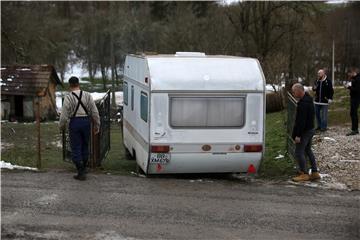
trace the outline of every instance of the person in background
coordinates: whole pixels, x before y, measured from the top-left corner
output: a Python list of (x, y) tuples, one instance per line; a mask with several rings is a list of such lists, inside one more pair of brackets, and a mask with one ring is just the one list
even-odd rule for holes
[(346, 87), (349, 89), (350, 93), (350, 113), (352, 124), (351, 131), (347, 134), (345, 135), (349, 136), (359, 134), (358, 125), (358, 110), (360, 102), (360, 78), (359, 69), (354, 67), (350, 69), (349, 73), (349, 77), (351, 80), (350, 84)]
[(313, 87), (313, 91), (315, 91), (315, 102), (314, 100), (316, 117), (317, 122), (317, 126), (316, 130), (325, 131), (327, 130), (328, 114), (328, 106), (332, 101), (334, 92), (332, 84), (332, 82), (327, 76), (325, 73), (324, 69), (320, 69), (318, 72), (318, 78), (315, 83), (315, 86)]
[[(292, 137), (296, 144), (295, 151), (295, 158), (297, 159), (299, 166), (299, 175), (293, 178), (292, 180), (298, 182), (303, 181), (316, 180), (320, 179), (320, 175), (317, 168), (316, 160), (311, 148), (312, 143), (312, 139), (315, 133), (314, 126), (314, 116), (315, 114), (313, 100), (311, 96), (307, 93), (305, 93), (304, 87), (299, 83), (297, 83), (292, 86), (292, 91), (295, 98), (298, 99), (296, 115), (295, 122), (292, 134)], [(308, 174), (307, 168), (307, 164), (305, 156), (306, 155), (310, 161), (311, 165), (311, 175)]]
[(71, 150), (71, 157), (77, 169), (78, 174), (74, 176), (75, 179), (80, 180), (86, 180), (86, 167), (89, 155), (89, 143), (91, 127), (91, 120), (94, 119), (94, 126), (95, 134), (99, 133), (100, 124), (100, 120), (98, 111), (94, 101), (90, 93), (80, 90), (79, 80), (76, 76), (69, 79), (70, 93), (65, 98), (61, 112), (59, 124), (60, 130), (65, 130), (66, 127), (69, 120), (69, 131)]

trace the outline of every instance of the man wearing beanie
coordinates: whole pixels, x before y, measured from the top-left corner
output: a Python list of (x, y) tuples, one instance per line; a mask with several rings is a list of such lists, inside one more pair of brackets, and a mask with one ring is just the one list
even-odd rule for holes
[(67, 95), (64, 100), (59, 123), (60, 130), (64, 130), (66, 127), (68, 122), (71, 150), (71, 157), (77, 169), (78, 174), (74, 176), (75, 179), (80, 180), (86, 180), (86, 174), (85, 169), (88, 162), (89, 152), (89, 143), (92, 119), (93, 118), (95, 134), (99, 133), (100, 124), (100, 120), (98, 111), (94, 101), (90, 93), (80, 90), (79, 80), (76, 76), (69, 79), (70, 94)]

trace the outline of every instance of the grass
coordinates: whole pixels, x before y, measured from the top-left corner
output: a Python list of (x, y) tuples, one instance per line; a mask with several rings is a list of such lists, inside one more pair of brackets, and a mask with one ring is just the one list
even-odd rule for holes
[(122, 137), (122, 134), (120, 125), (115, 123), (111, 125), (111, 149), (107, 157), (103, 163), (102, 164), (103, 169), (108, 172), (123, 174), (128, 174), (134, 171), (134, 173), (136, 168), (136, 164), (135, 160), (129, 160), (125, 159)]
[[(265, 155), (259, 170), (259, 177), (269, 179), (280, 179), (287, 178), (294, 173), (295, 162), (290, 159), (286, 154), (286, 130), (285, 119), (286, 111), (272, 113), (266, 114), (266, 146)], [(1, 140), (2, 144), (5, 148), (1, 150), (1, 159), (18, 165), (35, 167), (37, 158), (37, 135), (35, 123), (13, 123), (5, 122), (1, 124)], [(73, 165), (62, 160), (61, 136), (56, 122), (49, 122), (47, 123), (41, 123), (42, 168), (47, 169), (74, 169)], [(111, 125), (111, 149), (107, 157), (102, 164), (102, 168), (98, 170), (119, 174), (129, 174), (135, 170), (136, 165), (134, 160), (126, 160), (124, 156), (120, 125), (113, 123)], [(334, 97), (335, 102), (330, 105), (329, 112), (329, 123), (330, 127), (336, 125), (346, 125), (350, 124), (349, 109), (349, 99), (347, 89), (336, 89)], [(285, 157), (276, 159), (280, 154)]]
[(335, 125), (347, 125), (351, 124), (350, 111), (350, 98), (348, 90), (344, 88), (336, 88), (335, 90), (334, 97), (333, 95), (334, 102), (330, 105), (328, 115), (328, 122), (330, 126)]
[[(6, 122), (1, 124), (1, 138), (2, 146), (6, 147), (1, 152), (1, 159), (10, 163), (25, 166), (36, 167), (38, 158), (37, 143), (37, 129), (35, 123), (14, 123)], [(62, 153), (61, 136), (56, 122), (48, 122), (46, 123), (41, 123), (41, 160), (43, 168), (69, 168), (70, 164), (62, 161)]]
[[(265, 151), (265, 155), (260, 167), (259, 173), (259, 177), (264, 178), (285, 178), (294, 173), (294, 169), (295, 163), (287, 156), (286, 151), (286, 130), (285, 119), (286, 111), (280, 111), (282, 112), (270, 113), (266, 114), (266, 130)], [(285, 157), (276, 159), (278, 155), (282, 155)]]

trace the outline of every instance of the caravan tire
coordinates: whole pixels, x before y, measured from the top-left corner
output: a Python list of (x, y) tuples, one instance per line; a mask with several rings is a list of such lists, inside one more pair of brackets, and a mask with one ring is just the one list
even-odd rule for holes
[(148, 176), (136, 162), (136, 173), (139, 175), (143, 175), (147, 177)]
[(125, 151), (124, 150), (125, 154), (125, 159), (130, 160), (134, 160), (135, 158), (136, 157), (132, 156), (128, 149), (127, 149), (125, 145), (123, 146)]

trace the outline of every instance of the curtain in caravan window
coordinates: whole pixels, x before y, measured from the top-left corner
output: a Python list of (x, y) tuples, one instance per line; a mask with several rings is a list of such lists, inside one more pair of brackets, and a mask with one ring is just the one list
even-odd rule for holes
[(134, 86), (131, 86), (131, 110), (134, 110)]
[(140, 113), (141, 119), (143, 119), (146, 123), (148, 119), (148, 97), (146, 93), (142, 92), (141, 91), (140, 107)]
[(128, 105), (128, 83), (126, 82), (124, 82), (123, 93), (123, 101), (125, 105)]
[(170, 122), (173, 127), (191, 127), (195, 128), (200, 127), (241, 127), (244, 125), (245, 117), (245, 97), (172, 97), (171, 99)]

